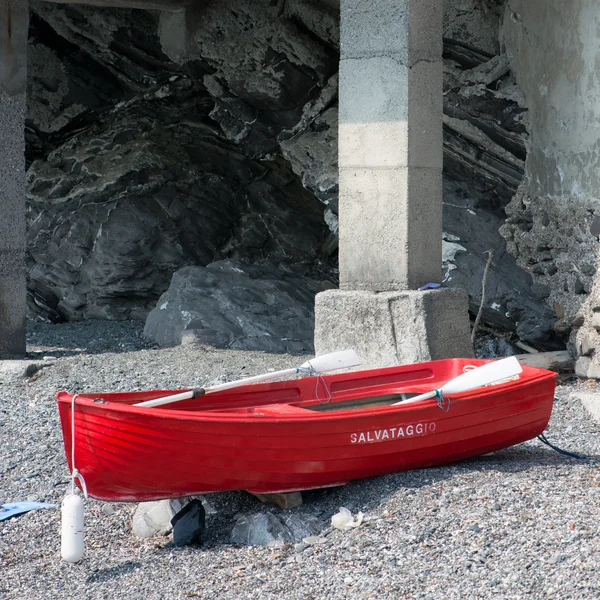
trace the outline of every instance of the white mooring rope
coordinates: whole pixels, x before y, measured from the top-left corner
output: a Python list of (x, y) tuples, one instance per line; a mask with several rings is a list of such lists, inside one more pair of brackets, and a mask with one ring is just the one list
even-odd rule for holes
[(79, 396), (79, 394), (75, 394), (72, 399), (71, 410), (71, 470), (72, 468), (71, 477), (71, 494), (75, 494), (75, 480), (79, 478), (85, 499), (88, 499), (87, 487), (83, 476), (77, 469), (75, 465), (75, 404), (76, 400)]

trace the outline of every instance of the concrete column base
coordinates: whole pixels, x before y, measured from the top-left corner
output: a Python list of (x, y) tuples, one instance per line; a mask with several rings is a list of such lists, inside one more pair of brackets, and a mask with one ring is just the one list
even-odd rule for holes
[(328, 290), (317, 295), (315, 303), (315, 350), (318, 355), (354, 347), (362, 361), (361, 368), (372, 368), (399, 365), (453, 357), (473, 357), (473, 350), (470, 339), (470, 327), (468, 313), (468, 297), (466, 291), (458, 289), (442, 289), (425, 291), (370, 292), (366, 291)]

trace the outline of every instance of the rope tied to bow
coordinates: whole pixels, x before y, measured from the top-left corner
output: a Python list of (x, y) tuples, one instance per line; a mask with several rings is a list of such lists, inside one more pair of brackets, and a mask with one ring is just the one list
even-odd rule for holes
[(87, 486), (84, 477), (77, 469), (75, 465), (75, 404), (76, 400), (79, 396), (79, 394), (75, 394), (72, 399), (71, 406), (71, 480), (71, 495), (76, 493), (75, 484), (76, 478), (80, 482), (83, 493), (86, 500), (88, 499)]
[(448, 412), (450, 408), (451, 403), (450, 398), (445, 398), (442, 393), (443, 392), (439, 389), (434, 390), (434, 391), (438, 406), (443, 412)]
[[(315, 395), (317, 400), (322, 404), (326, 404), (332, 399), (332, 395), (329, 387), (322, 373), (316, 371), (310, 363), (307, 363), (310, 365), (306, 367), (301, 366), (296, 368), (296, 372), (304, 374), (308, 376), (315, 376), (316, 380)], [(325, 389), (327, 396), (326, 400), (319, 397), (319, 382), (322, 382), (322, 384)]]

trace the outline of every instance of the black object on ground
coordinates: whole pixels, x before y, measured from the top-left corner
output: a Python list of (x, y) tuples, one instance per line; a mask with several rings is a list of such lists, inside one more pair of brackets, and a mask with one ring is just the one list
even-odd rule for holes
[(171, 520), (173, 527), (173, 541), (176, 546), (195, 545), (200, 545), (202, 542), (202, 538), (205, 528), (205, 510), (200, 500), (194, 499), (178, 512)]
[(556, 446), (549, 441), (543, 433), (538, 436), (539, 440), (560, 454), (577, 459), (582, 460), (587, 460), (587, 456), (582, 454), (564, 450)]

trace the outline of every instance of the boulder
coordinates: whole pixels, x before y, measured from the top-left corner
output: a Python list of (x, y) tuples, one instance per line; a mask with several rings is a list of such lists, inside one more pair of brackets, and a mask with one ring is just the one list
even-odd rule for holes
[(250, 514), (241, 514), (236, 517), (236, 521), (231, 534), (231, 540), (233, 544), (275, 546), (279, 545), (297, 543), (304, 539), (315, 537), (324, 527), (323, 521), (313, 515), (294, 512), (289, 514), (269, 512)]
[(160, 298), (156, 307), (148, 316), (144, 331), (145, 336), (162, 346), (174, 346), (182, 343), (214, 346), (235, 349), (297, 353), (313, 351), (314, 297), (316, 293), (333, 286), (298, 273), (280, 271), (267, 266), (249, 265), (230, 260), (214, 262), (206, 267), (185, 267), (174, 274), (169, 288)]
[(145, 502), (138, 504), (132, 520), (132, 533), (137, 537), (148, 538), (168, 535), (172, 529), (171, 520), (181, 509), (183, 505), (181, 501), (177, 499)]

